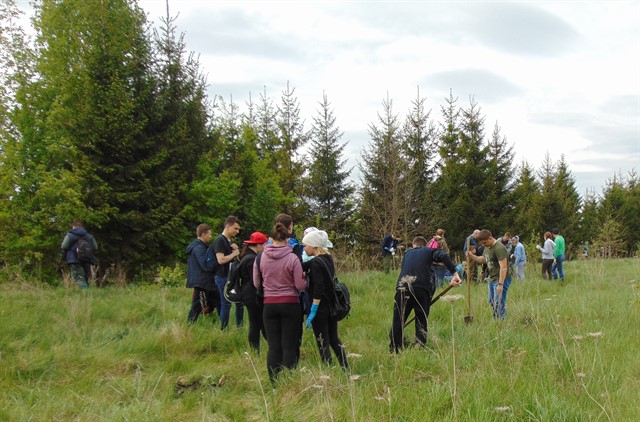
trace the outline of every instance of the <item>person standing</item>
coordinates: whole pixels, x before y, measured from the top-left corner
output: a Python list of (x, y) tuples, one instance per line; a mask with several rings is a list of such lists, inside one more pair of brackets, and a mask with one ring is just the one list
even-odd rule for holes
[(554, 257), (555, 261), (552, 268), (553, 279), (558, 279), (558, 276), (562, 282), (564, 280), (563, 263), (565, 259), (565, 241), (558, 228), (553, 228), (551, 232), (554, 238), (555, 248), (554, 253)]
[[(446, 230), (442, 229), (437, 229), (435, 236), (432, 239), (432, 241), (429, 246), (430, 247), (441, 250), (447, 254), (449, 254), (449, 249), (448, 245), (444, 236)], [(444, 277), (447, 272), (446, 268), (442, 262), (434, 262), (434, 266), (433, 269), (436, 282), (436, 287), (441, 287), (444, 283)]]
[(485, 229), (480, 231), (477, 237), (478, 242), (484, 247), (482, 256), (477, 256), (470, 251), (467, 252), (467, 257), (471, 258), (475, 263), (483, 264), (487, 263), (488, 276), (486, 280), (488, 283), (488, 301), (492, 308), (492, 312), (494, 319), (505, 319), (507, 307), (506, 303), (507, 293), (512, 280), (509, 269), (509, 256), (506, 249), (502, 243), (493, 237), (490, 231)]
[[(86, 231), (81, 220), (73, 219), (70, 230), (65, 236), (61, 245), (64, 262), (68, 265), (71, 276), (78, 286), (83, 289), (89, 287), (88, 281), (91, 279), (91, 267), (96, 264), (94, 253), (98, 251), (98, 246), (94, 237)], [(79, 258), (77, 249), (79, 240), (88, 243), (88, 247), (92, 248), (91, 256), (84, 259)]]
[(257, 290), (253, 283), (253, 274), (254, 262), (258, 253), (262, 252), (267, 241), (267, 236), (259, 232), (253, 232), (248, 240), (244, 241), (245, 245), (240, 255), (239, 272), (242, 302), (247, 310), (249, 321), (249, 327), (248, 338), (249, 344), (259, 355), (260, 349), (260, 334), (266, 339), (266, 334), (263, 322), (263, 303), (258, 300)]
[(395, 254), (399, 240), (400, 240), (397, 234), (393, 233), (384, 237), (381, 247), (382, 249), (383, 267), (386, 274), (390, 273), (391, 263), (392, 259)]
[(525, 280), (525, 275), (524, 271), (527, 260), (526, 257), (526, 253), (524, 245), (519, 241), (519, 237), (517, 235), (511, 238), (512, 241), (515, 272), (518, 279)]
[[(215, 283), (219, 292), (221, 307), (220, 305), (219, 314), (221, 322), (221, 329), (224, 330), (228, 326), (231, 304), (224, 296), (224, 287), (227, 281), (231, 261), (235, 259), (240, 253), (238, 246), (231, 243), (231, 239), (239, 234), (240, 228), (240, 220), (236, 217), (230, 214), (225, 221), (223, 231), (213, 242), (211, 247), (219, 264), (215, 274)], [(242, 303), (236, 303), (235, 308), (236, 322), (237, 326), (242, 326), (244, 309)]]
[(211, 228), (208, 224), (200, 224), (196, 229), (197, 238), (192, 241), (185, 249), (187, 257), (187, 288), (193, 288), (191, 309), (190, 307), (187, 319), (188, 323), (195, 323), (201, 313), (210, 313), (215, 309), (219, 311), (220, 305), (220, 296), (214, 278), (214, 270), (215, 264), (213, 256), (207, 253), (208, 247), (212, 237)]
[(333, 291), (334, 287), (333, 281), (335, 273), (335, 265), (333, 259), (328, 250), (329, 242), (327, 232), (320, 230), (308, 232), (303, 238), (304, 252), (309, 256), (315, 258), (308, 262), (309, 272), (309, 293), (312, 299), (312, 303), (306, 323), (307, 329), (312, 325), (322, 361), (328, 364), (332, 363), (331, 350), (332, 348), (341, 366), (345, 370), (349, 369), (345, 351), (338, 334), (338, 321), (331, 315), (330, 306), (335, 299)]
[[(468, 248), (475, 252), (478, 248), (477, 238), (480, 232), (480, 229), (475, 229), (465, 240), (463, 247), (463, 253), (467, 255), (467, 248)], [(469, 267), (465, 272), (467, 276), (467, 280), (477, 282), (478, 276), (478, 272), (476, 263), (471, 263)]]
[(548, 278), (550, 281), (552, 278), (552, 267), (554, 260), (555, 243), (552, 239), (553, 237), (550, 232), (545, 232), (544, 237), (545, 241), (543, 247), (536, 245), (536, 248), (542, 252), (542, 275), (543, 279)]
[(281, 223), (277, 223), (271, 234), (271, 244), (267, 244), (260, 256), (254, 263), (253, 278), (254, 286), (258, 289), (262, 288), (264, 297), (263, 318), (268, 343), (267, 368), (270, 380), (274, 383), (279, 373), (285, 368), (292, 369), (296, 366), (299, 354), (302, 311), (299, 292), (305, 288), (306, 284), (300, 261), (288, 244), (289, 230)]
[(432, 263), (441, 261), (453, 275), (450, 284), (457, 286), (462, 282), (456, 268), (449, 255), (438, 249), (428, 248), (426, 238), (419, 236), (412, 240), (413, 247), (405, 252), (402, 260), (400, 273), (397, 283), (394, 301), (393, 320), (390, 338), (390, 351), (397, 353), (403, 348), (404, 323), (412, 309), (415, 313), (415, 339), (417, 344), (422, 347), (426, 346), (427, 326), (427, 320), (430, 309), (431, 300), (436, 289), (432, 281)]

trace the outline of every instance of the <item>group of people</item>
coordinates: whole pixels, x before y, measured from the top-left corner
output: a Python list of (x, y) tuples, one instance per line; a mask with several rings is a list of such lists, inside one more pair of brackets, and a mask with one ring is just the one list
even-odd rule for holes
[(565, 241), (558, 228), (555, 228), (550, 231), (544, 233), (544, 246), (536, 245), (537, 249), (541, 251), (542, 255), (542, 277), (549, 280), (558, 278), (562, 281), (564, 281), (563, 263), (565, 259)]
[(255, 232), (246, 240), (242, 251), (230, 241), (240, 231), (240, 221), (234, 216), (227, 217), (222, 234), (208, 247), (212, 229), (206, 224), (199, 225), (196, 232), (197, 238), (186, 249), (188, 258), (187, 287), (194, 288), (191, 308), (188, 315), (188, 322), (195, 322), (199, 315), (217, 309), (223, 329), (227, 328), (231, 304), (224, 296), (224, 289), (229, 273), (229, 264), (235, 260), (234, 265), (238, 265), (242, 301), (236, 305), (236, 323), (241, 325), (243, 308), (246, 307), (249, 320), (248, 340), (251, 347), (259, 353), (261, 336), (266, 339), (268, 348), (267, 359), (267, 369), (270, 378), (274, 383), (282, 369), (293, 369), (298, 363), (303, 332), (303, 324), (308, 328), (312, 328), (322, 361), (330, 364), (332, 360), (331, 348), (335, 354), (341, 367), (348, 370), (346, 353), (338, 335), (338, 322), (330, 312), (333, 299), (333, 281), (336, 269), (329, 249), (332, 245), (326, 232), (313, 227), (308, 228), (300, 244), (293, 234), (293, 220), (288, 214), (279, 214), (269, 238), (263, 233)]

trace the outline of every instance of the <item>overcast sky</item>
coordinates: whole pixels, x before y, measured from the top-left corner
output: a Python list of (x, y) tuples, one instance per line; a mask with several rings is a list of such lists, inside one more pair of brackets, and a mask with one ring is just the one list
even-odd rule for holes
[[(348, 144), (346, 154), (350, 165), (355, 165), (369, 141), (367, 127), (376, 120), (388, 93), (396, 113), (405, 116), (419, 88), (434, 121), (441, 121), (440, 109), (451, 88), (459, 106), (467, 107), (473, 95), (486, 119), (486, 136), (490, 135), (496, 122), (516, 153), (517, 164), (524, 159), (538, 169), (547, 152), (557, 161), (563, 153), (576, 180), (580, 195), (589, 187), (600, 193), (606, 181), (616, 173), (627, 174), (633, 167), (640, 172), (640, 1), (491, 2), (397, 1), (308, 2), (171, 0), (170, 13), (178, 16), (178, 30), (184, 32), (188, 50), (198, 54), (209, 84), (209, 94), (233, 99), (243, 110), (250, 93), (255, 102), (263, 91), (277, 104), (288, 80), (300, 102), (301, 112), (308, 129), (325, 91)], [(166, 14), (165, 0), (139, 0), (153, 23)]]

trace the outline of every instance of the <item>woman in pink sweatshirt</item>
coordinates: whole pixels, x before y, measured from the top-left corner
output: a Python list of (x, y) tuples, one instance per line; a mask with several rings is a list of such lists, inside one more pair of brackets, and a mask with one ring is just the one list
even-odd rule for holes
[(264, 301), (263, 318), (268, 343), (267, 366), (269, 377), (273, 383), (283, 368), (293, 369), (297, 363), (302, 315), (302, 309), (300, 305), (299, 292), (306, 287), (306, 283), (299, 258), (294, 254), (292, 249), (287, 243), (289, 235), (288, 229), (282, 223), (276, 223), (271, 236), (272, 244), (267, 244), (259, 259), (254, 262), (253, 283), (259, 291), (262, 284)]

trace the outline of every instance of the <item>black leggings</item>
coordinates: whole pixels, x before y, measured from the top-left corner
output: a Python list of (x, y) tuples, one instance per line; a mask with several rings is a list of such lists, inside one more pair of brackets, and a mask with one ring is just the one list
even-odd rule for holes
[(293, 369), (296, 365), (299, 351), (299, 345), (302, 315), (300, 303), (283, 303), (281, 304), (265, 304), (263, 311), (263, 319), (267, 337), (268, 350), (267, 361), (267, 366), (269, 377), (273, 383), (283, 368)]
[(348, 364), (345, 351), (338, 335), (338, 321), (334, 320), (330, 314), (329, 305), (323, 305), (322, 301), (312, 322), (312, 326), (322, 360), (326, 363), (331, 364), (332, 358), (330, 349), (333, 349), (340, 364), (343, 369), (348, 369)]
[[(543, 279), (548, 278), (550, 281), (552, 278), (552, 266), (555, 260), (551, 259), (543, 259), (542, 262), (542, 275)], [(546, 278), (545, 274), (548, 274)]]
[(260, 334), (266, 339), (266, 333), (263, 321), (263, 305), (258, 303), (255, 296), (252, 301), (245, 301), (244, 305), (247, 310), (249, 321), (248, 340), (251, 347), (259, 353), (260, 351)]

